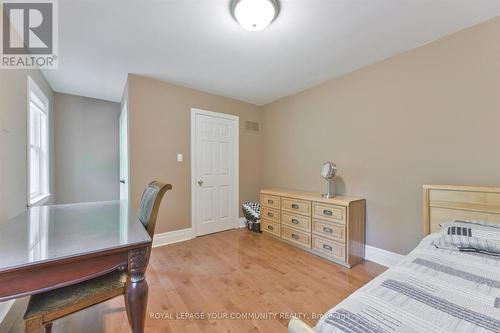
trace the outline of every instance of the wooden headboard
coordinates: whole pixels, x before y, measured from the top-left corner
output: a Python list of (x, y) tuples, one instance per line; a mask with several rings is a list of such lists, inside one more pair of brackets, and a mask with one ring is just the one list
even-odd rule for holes
[(424, 220), (424, 235), (439, 231), (439, 224), (447, 220), (455, 219), (470, 220), (486, 220), (500, 223), (500, 187), (465, 186), (447, 185), (423, 185), (423, 192)]

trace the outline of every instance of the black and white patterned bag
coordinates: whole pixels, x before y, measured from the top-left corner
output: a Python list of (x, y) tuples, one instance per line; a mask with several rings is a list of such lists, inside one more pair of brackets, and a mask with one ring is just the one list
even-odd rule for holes
[(260, 203), (252, 202), (245, 202), (242, 206), (243, 213), (246, 219), (246, 222), (248, 229), (256, 232), (260, 232)]

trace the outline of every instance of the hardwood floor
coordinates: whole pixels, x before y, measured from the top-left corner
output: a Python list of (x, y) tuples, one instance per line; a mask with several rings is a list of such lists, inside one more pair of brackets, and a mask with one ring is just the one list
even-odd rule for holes
[[(146, 325), (146, 332), (286, 332), (289, 314), (298, 313), (312, 326), (317, 320), (313, 315), (323, 313), (383, 271), (385, 267), (369, 262), (364, 262), (349, 270), (264, 235), (254, 233), (241, 229), (201, 237), (188, 241), (153, 249), (146, 277), (149, 284), (149, 298)], [(53, 333), (69, 333), (130, 332), (125, 312), (123, 298), (119, 297), (55, 322)], [(23, 322), (19, 320), (12, 332), (23, 332)], [(250, 315), (255, 317), (247, 319), (240, 317)]]

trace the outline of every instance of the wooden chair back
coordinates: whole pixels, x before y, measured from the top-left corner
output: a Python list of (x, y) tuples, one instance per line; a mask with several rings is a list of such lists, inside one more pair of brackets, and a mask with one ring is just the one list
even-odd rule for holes
[(153, 238), (158, 213), (161, 201), (166, 191), (172, 189), (172, 185), (156, 181), (150, 182), (142, 194), (138, 217), (141, 222), (144, 226), (151, 238)]

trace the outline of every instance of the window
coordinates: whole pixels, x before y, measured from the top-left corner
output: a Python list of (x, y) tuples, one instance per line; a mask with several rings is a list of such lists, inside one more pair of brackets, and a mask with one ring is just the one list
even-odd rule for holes
[(49, 140), (48, 121), (48, 114), (49, 106), (48, 99), (32, 79), (28, 75), (28, 173), (29, 193), (28, 204), (33, 205), (41, 202), (50, 196), (49, 189), (49, 157), (48, 144)]

